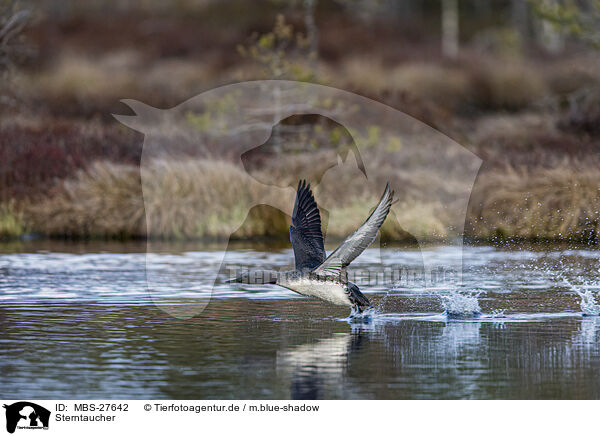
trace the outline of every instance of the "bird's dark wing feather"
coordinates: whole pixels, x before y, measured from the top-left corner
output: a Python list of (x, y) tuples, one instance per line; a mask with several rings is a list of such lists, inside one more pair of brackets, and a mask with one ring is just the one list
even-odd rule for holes
[(298, 270), (314, 269), (325, 260), (325, 254), (321, 223), (320, 213), (310, 188), (305, 181), (300, 181), (297, 190), (297, 194), (292, 217), (292, 225), (290, 228), (290, 239), (293, 247), (295, 259), (295, 268)]
[(385, 220), (390, 210), (393, 200), (394, 192), (390, 190), (389, 184), (387, 184), (381, 199), (377, 206), (361, 227), (360, 227), (351, 235), (347, 237), (333, 253), (321, 264), (314, 271), (317, 275), (335, 278), (347, 281), (346, 267), (374, 241), (380, 228)]

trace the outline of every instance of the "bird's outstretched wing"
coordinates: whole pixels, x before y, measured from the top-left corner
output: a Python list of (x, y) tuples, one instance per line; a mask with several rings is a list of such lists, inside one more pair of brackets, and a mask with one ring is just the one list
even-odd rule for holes
[(320, 213), (310, 188), (310, 186), (303, 180), (298, 183), (297, 193), (292, 218), (292, 225), (290, 228), (290, 239), (293, 247), (295, 259), (295, 268), (298, 270), (314, 269), (325, 260), (325, 254), (321, 223)]
[(346, 238), (335, 251), (330, 254), (322, 264), (315, 268), (314, 272), (320, 276), (332, 277), (338, 279), (346, 280), (345, 268), (371, 244), (375, 239), (379, 230), (386, 218), (392, 205), (394, 192), (390, 190), (389, 183), (388, 183), (378, 205), (364, 223), (351, 235)]

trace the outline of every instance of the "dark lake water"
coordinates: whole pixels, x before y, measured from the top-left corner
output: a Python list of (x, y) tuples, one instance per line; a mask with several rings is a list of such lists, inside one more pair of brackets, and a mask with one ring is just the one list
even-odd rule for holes
[[(170, 398), (185, 399), (485, 399), (600, 398), (600, 320), (594, 294), (600, 289), (599, 251), (593, 248), (547, 246), (502, 248), (486, 246), (464, 247), (464, 286), (443, 284), (430, 287), (414, 282), (360, 286), (376, 307), (368, 321), (351, 322), (348, 309), (302, 297), (275, 286), (236, 287), (219, 283), (208, 301), (206, 278), (224, 254), (209, 247), (169, 246), (152, 254), (152, 275), (163, 278), (151, 296), (147, 290), (145, 244), (78, 244), (44, 243), (0, 245), (0, 390), (5, 398), (60, 399)], [(291, 249), (283, 247), (232, 248), (230, 264), (286, 266), (292, 258)], [(381, 265), (418, 265), (421, 254), (418, 250), (395, 247), (367, 251), (351, 265), (366, 270)], [(450, 247), (427, 247), (427, 255), (442, 258), (456, 251)], [(172, 308), (198, 312), (189, 319), (174, 318)], [(448, 318), (448, 311), (468, 314), (462, 319)]]

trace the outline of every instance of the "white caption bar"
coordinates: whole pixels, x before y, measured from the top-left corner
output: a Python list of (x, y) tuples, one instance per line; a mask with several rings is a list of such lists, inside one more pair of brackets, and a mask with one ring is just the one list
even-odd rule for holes
[[(575, 416), (594, 416), (598, 403), (594, 401), (373, 401), (366, 400), (354, 401), (237, 401), (217, 400), (211, 401), (147, 400), (99, 401), (0, 400), (4, 406), (0, 434), (26, 435), (111, 435), (220, 434), (300, 435), (341, 434), (345, 432), (362, 432), (359, 434), (424, 435), (433, 434), (456, 435), (484, 434), (488, 435), (525, 434), (554, 434), (571, 432)], [(585, 431), (582, 422), (577, 422), (578, 432)]]

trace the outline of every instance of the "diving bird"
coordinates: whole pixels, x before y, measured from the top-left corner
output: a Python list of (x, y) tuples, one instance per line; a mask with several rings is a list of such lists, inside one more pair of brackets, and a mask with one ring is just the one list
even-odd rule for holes
[(243, 273), (229, 281), (248, 284), (276, 284), (303, 295), (314, 297), (337, 305), (350, 306), (354, 312), (360, 313), (371, 306), (369, 300), (360, 291), (357, 285), (347, 279), (347, 267), (357, 257), (374, 241), (391, 208), (394, 193), (387, 184), (378, 205), (362, 225), (342, 242), (339, 247), (327, 257), (324, 247), (320, 213), (309, 184), (302, 180), (298, 185), (290, 230), (290, 237), (295, 257), (295, 269), (291, 271), (279, 272), (271, 270), (256, 270)]

